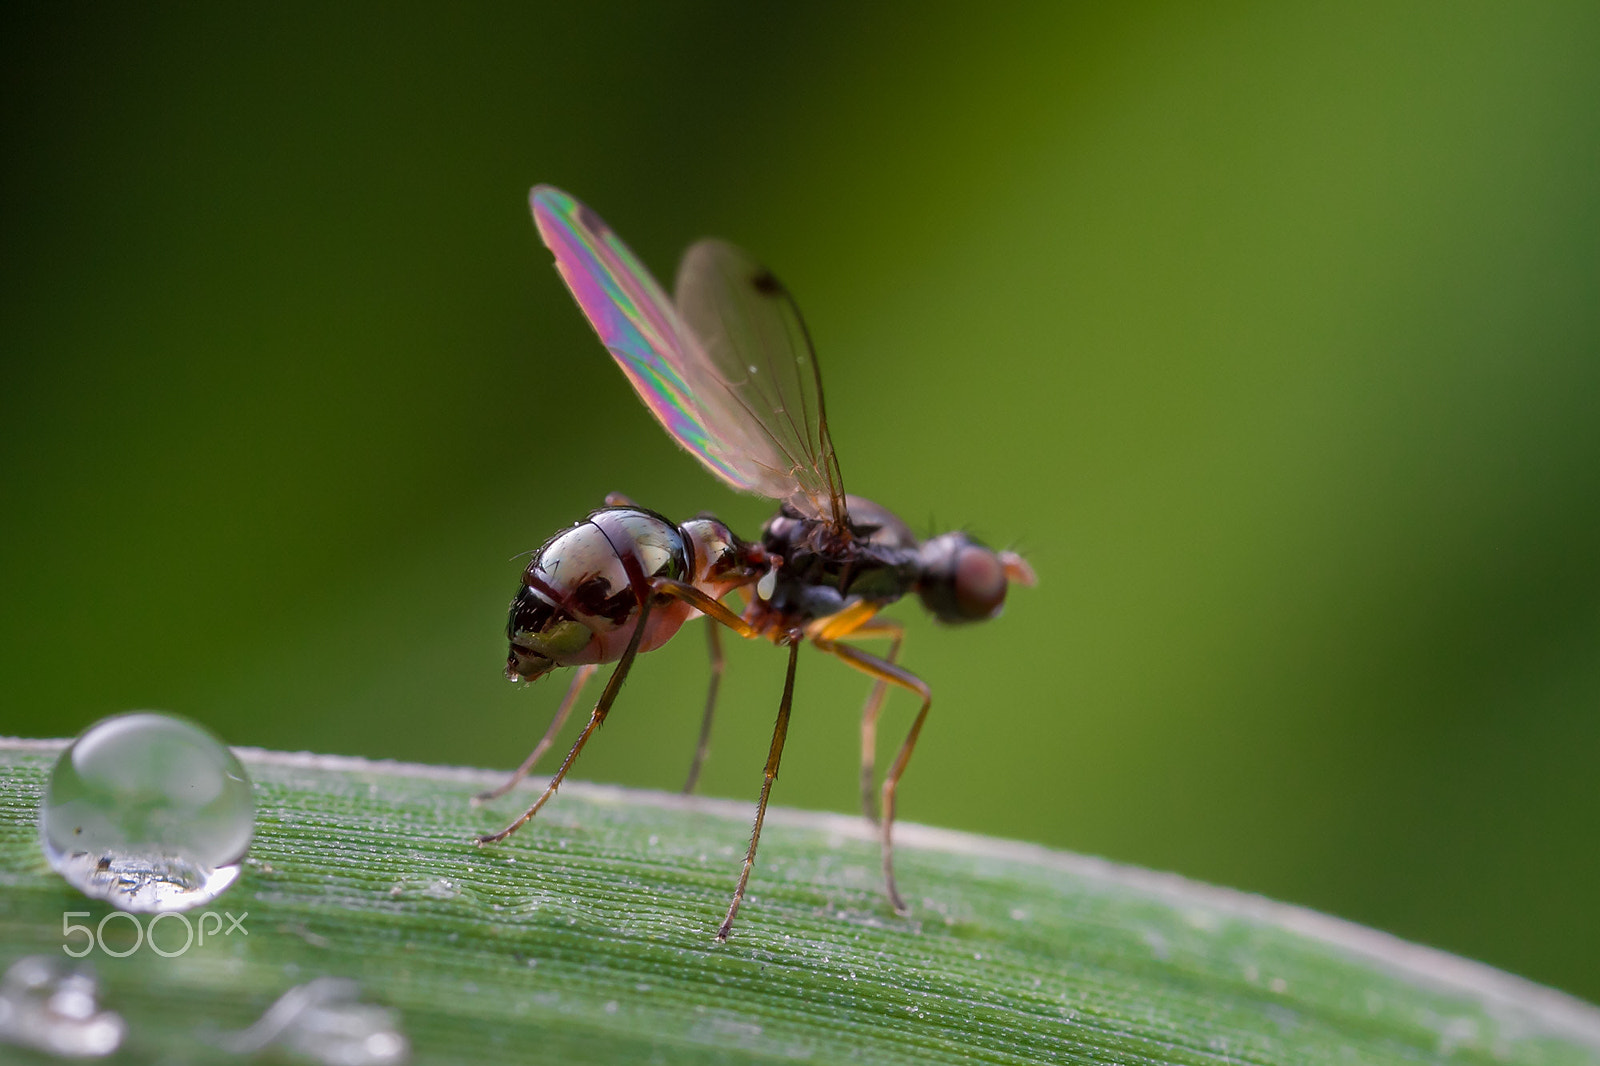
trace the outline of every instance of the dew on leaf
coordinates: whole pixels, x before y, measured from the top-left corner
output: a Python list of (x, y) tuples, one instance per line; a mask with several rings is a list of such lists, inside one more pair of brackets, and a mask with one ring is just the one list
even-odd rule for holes
[(51, 867), (78, 890), (129, 912), (182, 911), (214, 900), (237, 878), (253, 832), (254, 802), (250, 780), (232, 752), (208, 730), (183, 718), (150, 712), (136, 712), (102, 719), (79, 736), (62, 754), (52, 770), (40, 812), (40, 842)]

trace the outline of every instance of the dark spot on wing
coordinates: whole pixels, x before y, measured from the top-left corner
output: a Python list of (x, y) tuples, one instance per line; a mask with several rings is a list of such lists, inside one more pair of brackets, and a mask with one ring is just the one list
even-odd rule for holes
[(763, 269), (750, 280), (759, 293), (769, 296), (777, 296), (783, 294), (784, 288), (781, 282), (768, 270)]
[(587, 205), (580, 202), (577, 206), (577, 213), (579, 220), (584, 227), (594, 232), (602, 234), (607, 233), (607, 227), (604, 221)]

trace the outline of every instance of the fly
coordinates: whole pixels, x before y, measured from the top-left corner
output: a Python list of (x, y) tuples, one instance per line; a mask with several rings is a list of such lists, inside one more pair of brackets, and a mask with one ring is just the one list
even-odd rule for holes
[[(530, 682), (559, 667), (577, 668), (547, 733), (508, 781), (476, 800), (494, 799), (514, 787), (547, 751), (600, 664), (617, 663), (580, 735), (538, 799), (503, 830), (477, 838), (479, 845), (501, 841), (533, 817), (554, 793), (590, 737), (605, 719), (637, 655), (658, 648), (694, 617), (707, 617), (712, 679), (685, 793), (694, 788), (706, 751), (723, 663), (719, 628), (787, 648), (787, 668), (749, 846), (718, 940), (727, 939), (746, 891), (772, 785), (777, 776), (790, 715), (799, 646), (809, 643), (873, 679), (861, 723), (861, 790), (864, 812), (879, 830), (886, 893), (898, 914), (910, 913), (894, 882), (892, 835), (896, 792), (932, 703), (928, 685), (897, 663), (904, 629), (878, 612), (913, 591), (937, 619), (948, 624), (986, 620), (999, 614), (1010, 582), (1033, 585), (1032, 569), (1016, 552), (991, 550), (961, 531), (919, 540), (894, 513), (862, 497), (846, 494), (828, 427), (820, 373), (806, 328), (790, 293), (775, 276), (738, 248), (718, 240), (701, 240), (685, 252), (671, 300), (633, 253), (591, 209), (559, 189), (541, 184), (529, 195), (535, 224), (575, 300), (642, 400), (674, 440), (728, 486), (780, 502), (757, 541), (745, 541), (709, 514), (679, 524), (613, 493), (604, 507), (547, 541), (529, 563), (509, 611), (507, 678)], [(918, 697), (920, 708), (880, 787), (874, 788), (876, 720), (890, 685)], [(855, 645), (866, 638), (888, 640), (888, 653), (875, 656)], [(732, 596), (744, 601), (737, 611), (724, 602)]]

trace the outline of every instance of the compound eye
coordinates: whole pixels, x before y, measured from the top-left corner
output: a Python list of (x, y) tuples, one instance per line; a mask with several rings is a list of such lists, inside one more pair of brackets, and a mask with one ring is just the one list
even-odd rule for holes
[(991, 618), (1003, 604), (1007, 589), (1007, 575), (1004, 565), (996, 553), (984, 547), (968, 544), (956, 554), (953, 576), (955, 599), (961, 614), (972, 621)]
[(990, 619), (998, 613), (1005, 599), (1010, 574), (1003, 556), (973, 541), (965, 533), (953, 532), (934, 537), (922, 545), (919, 560), (922, 570), (918, 591), (924, 605), (945, 623), (955, 624)]

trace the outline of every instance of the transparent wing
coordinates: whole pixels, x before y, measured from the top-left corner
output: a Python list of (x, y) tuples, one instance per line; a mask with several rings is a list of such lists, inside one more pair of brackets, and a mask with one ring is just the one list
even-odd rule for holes
[(751, 452), (777, 452), (783, 465), (770, 471), (774, 478), (793, 483), (787, 500), (803, 513), (843, 527), (846, 521), (843, 485), (826, 421), (820, 373), (807, 330), (790, 293), (775, 276), (739, 248), (719, 240), (701, 240), (688, 249), (680, 265), (676, 285), (676, 306), (705, 360), (737, 407), (735, 415), (747, 435), (754, 434)]
[(804, 492), (790, 470), (793, 461), (756, 426), (700, 349), (675, 307), (640, 261), (591, 209), (561, 190), (546, 185), (533, 188), (529, 201), (539, 235), (554, 255), (557, 268), (579, 306), (644, 403), (677, 442), (732, 488), (787, 501)]

